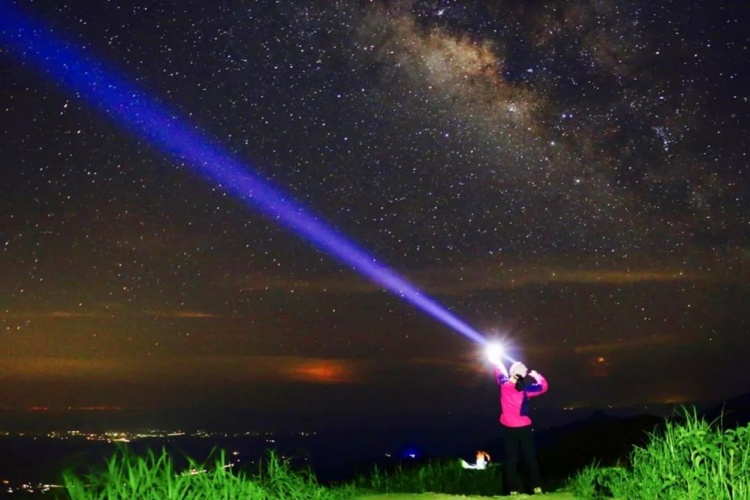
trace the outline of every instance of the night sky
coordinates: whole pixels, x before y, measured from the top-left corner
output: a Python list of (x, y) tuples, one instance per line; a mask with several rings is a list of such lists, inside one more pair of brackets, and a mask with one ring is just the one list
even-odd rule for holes
[[(13, 5), (124, 76), (241, 162), (327, 222), (487, 336), (511, 342), (513, 355), (547, 376), (552, 388), (539, 404), (549, 408), (721, 400), (750, 391), (750, 34), (750, 7), (746, 1), (507, 0), (462, 2), (444, 0), (298, 1), (2, 1)], [(362, 417), (392, 414), (437, 415), (498, 408), (492, 373), (479, 347), (223, 190), (33, 66), (14, 50), (0, 47), (0, 408), (115, 406), (126, 408), (241, 407), (299, 419), (316, 412)]]

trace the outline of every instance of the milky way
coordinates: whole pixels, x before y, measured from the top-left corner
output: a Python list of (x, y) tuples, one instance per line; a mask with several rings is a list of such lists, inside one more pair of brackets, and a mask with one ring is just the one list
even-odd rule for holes
[[(464, 162), (480, 182), (497, 182), (495, 194), (515, 197), (511, 210), (521, 203), (544, 205), (545, 212), (534, 211), (533, 223), (557, 235), (556, 243), (588, 246), (591, 251), (613, 250), (656, 243), (674, 248), (700, 233), (734, 241), (738, 235), (726, 231), (729, 225), (739, 229), (747, 225), (746, 191), (738, 187), (744, 155), (731, 144), (705, 135), (737, 132), (712, 129), (707, 111), (730, 101), (747, 106), (747, 97), (736, 82), (747, 76), (739, 72), (711, 75), (713, 54), (733, 49), (737, 40), (720, 42), (707, 37), (687, 40), (668, 5), (626, 6), (611, 2), (583, 3), (523, 2), (494, 9), (446, 3), (404, 3), (376, 9), (365, 19), (361, 49), (373, 51), (398, 81), (399, 71), (405, 75), (407, 95), (414, 94), (434, 107), (423, 125), (447, 115), (457, 125), (459, 138), (451, 145), (472, 158)], [(719, 150), (714, 143), (719, 142), (729, 151)], [(745, 126), (732, 114), (735, 125)], [(729, 89), (741, 92), (728, 96)], [(604, 222), (603, 239), (598, 239)]]

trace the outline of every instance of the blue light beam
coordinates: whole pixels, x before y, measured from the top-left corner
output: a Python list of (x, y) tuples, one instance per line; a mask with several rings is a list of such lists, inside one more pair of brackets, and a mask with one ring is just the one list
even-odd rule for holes
[(121, 126), (135, 135), (145, 138), (220, 187), (279, 223), (402, 299), (410, 303), (467, 338), (482, 345), (487, 344), (484, 336), (403, 278), (380, 263), (341, 234), (324, 224), (319, 217), (310, 212), (254, 173), (249, 172), (244, 164), (216, 146), (206, 137), (177, 117), (175, 113), (110, 69), (80, 47), (56, 37), (47, 26), (32, 20), (17, 8), (0, 0), (0, 42), (23, 62), (28, 62), (72, 93), (93, 105)]

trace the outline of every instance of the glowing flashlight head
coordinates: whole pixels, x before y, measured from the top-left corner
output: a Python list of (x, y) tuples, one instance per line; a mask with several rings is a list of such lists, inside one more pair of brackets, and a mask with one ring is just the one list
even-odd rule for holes
[(489, 361), (496, 365), (502, 364), (502, 359), (504, 356), (504, 348), (501, 343), (495, 342), (488, 344), (486, 352)]

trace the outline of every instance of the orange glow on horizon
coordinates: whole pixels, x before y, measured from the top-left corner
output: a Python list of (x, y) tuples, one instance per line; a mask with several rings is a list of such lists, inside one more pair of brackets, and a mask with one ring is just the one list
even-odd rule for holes
[(340, 361), (320, 360), (306, 361), (291, 368), (289, 374), (293, 380), (316, 383), (351, 383), (355, 381), (352, 369), (346, 364)]
[(35, 412), (62, 411), (121, 411), (123, 408), (119, 406), (102, 405), (84, 406), (51, 407), (38, 405), (40, 406), (32, 406), (28, 408), (28, 411)]

